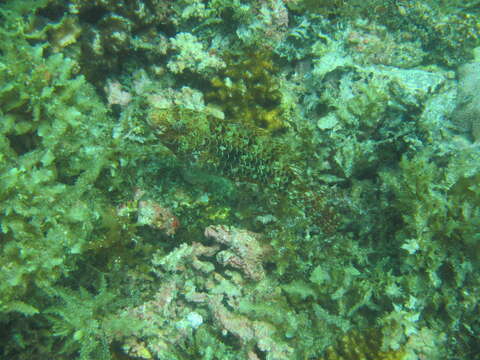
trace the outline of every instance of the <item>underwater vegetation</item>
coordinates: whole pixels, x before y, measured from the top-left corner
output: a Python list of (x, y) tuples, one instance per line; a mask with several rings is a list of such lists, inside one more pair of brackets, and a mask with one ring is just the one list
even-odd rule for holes
[(114, 1), (110, 0), (0, 1), (0, 355), (1, 359), (304, 360), (373, 360), (474, 359), (480, 352), (478, 311), (480, 248), (480, 148), (478, 142), (479, 1), (467, 1), (155, 0)]

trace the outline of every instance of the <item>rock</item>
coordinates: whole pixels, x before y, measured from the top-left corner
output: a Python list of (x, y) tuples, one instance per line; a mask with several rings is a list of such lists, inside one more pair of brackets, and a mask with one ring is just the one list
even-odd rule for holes
[(457, 106), (452, 116), (452, 121), (462, 130), (470, 135), (474, 141), (480, 140), (480, 62), (474, 62), (462, 65), (458, 71), (458, 89)]

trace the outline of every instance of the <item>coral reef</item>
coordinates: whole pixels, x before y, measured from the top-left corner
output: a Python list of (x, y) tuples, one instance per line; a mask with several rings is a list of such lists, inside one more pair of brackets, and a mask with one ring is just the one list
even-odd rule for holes
[[(260, 263), (254, 264), (255, 256), (249, 256), (259, 245), (253, 234), (241, 229), (228, 229), (212, 226), (205, 230), (206, 236), (213, 236), (228, 249), (220, 251), (220, 246), (205, 246), (199, 243), (181, 245), (165, 256), (158, 252), (154, 257), (153, 262), (157, 276), (163, 279), (162, 285), (152, 299), (136, 307), (123, 310), (123, 314), (129, 313), (139, 320), (148, 322), (148, 326), (143, 329), (141, 334), (117, 339), (125, 342), (123, 347), (128, 354), (148, 359), (154, 355), (159, 358), (166, 356), (177, 359), (182, 352), (194, 356), (212, 352), (221, 337), (231, 333), (238, 343), (240, 350), (237, 359), (259, 359), (259, 353), (266, 353), (266, 359), (289, 359), (294, 352), (287, 344), (277, 340), (275, 326), (264, 321), (253, 320), (239, 312), (239, 301), (256, 293), (255, 296), (266, 296), (260, 290), (245, 285), (244, 277), (256, 281), (265, 280), (264, 270)], [(192, 341), (200, 341), (201, 332), (207, 332), (212, 339), (212, 344), (204, 349), (192, 350), (191, 345)], [(222, 260), (226, 251), (231, 251), (245, 257), (235, 262), (226, 263)], [(216, 268), (220, 265), (241, 269), (241, 273), (227, 271), (223, 274)], [(223, 350), (218, 356), (227, 356), (231, 352)]]
[(0, 359), (301, 360), (371, 360), (473, 359), (480, 353), (478, 334), (480, 189), (478, 76), (479, 0), (460, 1), (292, 0), (91, 0), (0, 0), (0, 311)]

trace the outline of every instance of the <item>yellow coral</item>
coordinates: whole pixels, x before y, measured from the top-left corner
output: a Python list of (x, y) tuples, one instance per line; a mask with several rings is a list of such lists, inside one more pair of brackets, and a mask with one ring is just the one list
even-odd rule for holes
[(362, 332), (356, 331), (351, 331), (341, 338), (337, 343), (337, 344), (328, 348), (324, 357), (318, 360), (405, 360), (406, 352), (401, 348), (397, 350), (381, 351), (381, 337), (378, 330), (375, 329)]
[(256, 132), (277, 132), (287, 127), (280, 105), (282, 95), (277, 81), (274, 75), (278, 70), (271, 58), (271, 53), (264, 51), (255, 51), (251, 50), (244, 53), (241, 57), (231, 55), (227, 61), (228, 65), (221, 77), (215, 77), (210, 81), (214, 90), (206, 94), (207, 101), (218, 103), (227, 116), (227, 120), (250, 128)]

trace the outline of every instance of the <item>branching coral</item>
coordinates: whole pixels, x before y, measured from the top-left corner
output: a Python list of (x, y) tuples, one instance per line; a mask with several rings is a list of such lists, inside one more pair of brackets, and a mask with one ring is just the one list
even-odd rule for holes
[(205, 229), (205, 236), (214, 238), (216, 241), (229, 247), (230, 251), (223, 251), (217, 254), (217, 260), (224, 265), (229, 265), (242, 270), (247, 277), (257, 281), (263, 279), (265, 275), (262, 265), (262, 260), (268, 252), (266, 245), (262, 247), (259, 241), (260, 235), (243, 230), (221, 226), (210, 226)]
[[(265, 274), (260, 258), (266, 257), (268, 252), (262, 251), (258, 239), (258, 235), (241, 229), (210, 226), (205, 231), (207, 235), (215, 238), (226, 249), (222, 250), (217, 245), (207, 246), (197, 243), (189, 245), (183, 244), (163, 257), (159, 251), (154, 258), (155, 272), (163, 281), (154, 298), (137, 307), (124, 311), (135, 318), (146, 320), (150, 324), (142, 329), (142, 336), (145, 341), (145, 347), (140, 346), (139, 335), (126, 337), (124, 348), (127, 353), (138, 356), (140, 352), (177, 359), (183, 359), (182, 354), (188, 354), (192, 341), (197, 341), (203, 332), (207, 332), (212, 339), (212, 346), (218, 347), (222, 334), (232, 334), (240, 349), (237, 359), (259, 359), (263, 352), (267, 359), (275, 360), (290, 359), (294, 350), (279, 338), (275, 326), (264, 320), (254, 320), (239, 312), (239, 302), (251, 296), (270, 296), (255, 286), (258, 281), (266, 281)], [(226, 250), (232, 253), (231, 261), (223, 261)], [(199, 356), (198, 351), (204, 352), (209, 349), (191, 351), (190, 356)], [(242, 272), (228, 270), (229, 266)], [(225, 348), (223, 356), (227, 356), (229, 352)], [(246, 286), (246, 282), (255, 282), (250, 286)], [(232, 261), (234, 255), (237, 260)]]

